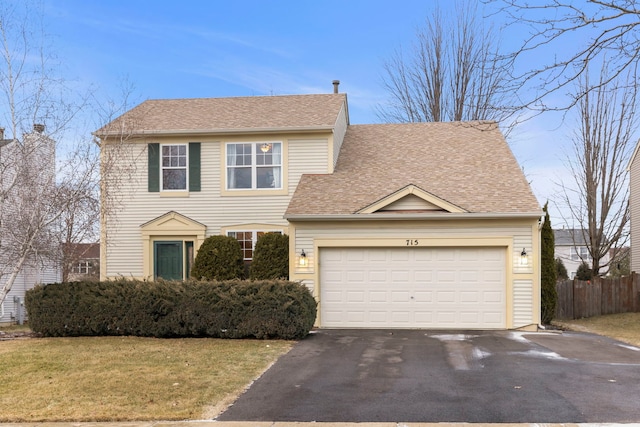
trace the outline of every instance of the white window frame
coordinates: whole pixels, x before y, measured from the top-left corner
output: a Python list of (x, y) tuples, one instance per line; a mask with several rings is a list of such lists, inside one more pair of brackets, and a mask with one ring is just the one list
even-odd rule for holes
[[(244, 248), (243, 249), (243, 259), (246, 261), (252, 261), (254, 252), (256, 244), (259, 236), (257, 235), (260, 233), (266, 234), (267, 233), (273, 233), (284, 234), (284, 230), (227, 230), (226, 235), (237, 239), (237, 233), (252, 233), (251, 242), (252, 242), (251, 249), (251, 257), (245, 257)], [(242, 248), (242, 242), (241, 245)]]
[(90, 271), (93, 264), (89, 261), (83, 260), (76, 263), (75, 263), (72, 269), (72, 273), (75, 274), (87, 275)]
[(584, 246), (577, 246), (571, 248), (571, 254), (570, 259), (573, 261), (591, 260), (591, 257), (588, 250), (588, 247)]
[[(175, 143), (171, 144), (167, 143), (168, 144), (160, 144), (160, 166), (159, 170), (160, 176), (159, 178), (160, 182), (160, 190), (164, 192), (188, 191), (189, 187), (189, 148), (188, 144), (184, 143)], [(164, 147), (184, 147), (185, 151), (185, 166), (164, 166)], [(185, 184), (184, 188), (178, 189), (171, 189), (165, 188), (164, 175), (164, 170), (185, 170)], [(177, 156), (181, 157), (180, 155)]]
[[(261, 141), (259, 142), (231, 142), (225, 144), (225, 163), (226, 185), (226, 190), (233, 191), (245, 191), (249, 190), (260, 191), (265, 191), (282, 190), (284, 177), (283, 168), (283, 150), (284, 144), (280, 141)], [(238, 146), (240, 145), (247, 145), (251, 146), (251, 161), (250, 165), (242, 165), (238, 166), (230, 164), (230, 157), (229, 150), (231, 146)], [(230, 170), (236, 168), (240, 168), (240, 166), (251, 170), (251, 185), (248, 187), (238, 187), (232, 186), (232, 179), (230, 175)], [(279, 176), (273, 176), (274, 185), (271, 187), (258, 187), (258, 171), (262, 168), (279, 168)], [(272, 159), (277, 156), (279, 157), (279, 162), (273, 162), (269, 164), (262, 165), (258, 165), (258, 158), (263, 155), (261, 148), (264, 145), (269, 145), (272, 152)], [(274, 150), (277, 145), (278, 149)]]

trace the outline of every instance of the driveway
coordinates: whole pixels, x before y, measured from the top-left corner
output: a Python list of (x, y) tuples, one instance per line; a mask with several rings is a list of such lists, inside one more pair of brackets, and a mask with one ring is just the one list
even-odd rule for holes
[(216, 419), (222, 421), (411, 422), (481, 422), (490, 423), (541, 422), (640, 422), (640, 349), (606, 338), (584, 333), (493, 331), (454, 332), (414, 330), (320, 330), (296, 344), (290, 352), (282, 357), (231, 406)]

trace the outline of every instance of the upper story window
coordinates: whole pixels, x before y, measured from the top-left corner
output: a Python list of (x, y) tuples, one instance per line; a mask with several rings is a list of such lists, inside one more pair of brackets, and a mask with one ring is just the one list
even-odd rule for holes
[(187, 190), (187, 167), (188, 161), (186, 144), (182, 144), (178, 145), (161, 145), (162, 151), (161, 155), (162, 157), (161, 165), (162, 175), (162, 190)]
[(187, 144), (170, 144), (148, 143), (148, 192), (173, 191), (177, 192), (187, 190), (191, 192), (199, 192), (201, 187), (200, 166), (201, 151), (200, 142), (191, 142)]
[(581, 246), (583, 247), (573, 247), (571, 251), (571, 260), (575, 261), (586, 260), (590, 260), (591, 258), (587, 247), (585, 246)]
[(282, 142), (259, 142), (257, 143), (232, 143), (226, 144), (227, 189), (282, 189)]

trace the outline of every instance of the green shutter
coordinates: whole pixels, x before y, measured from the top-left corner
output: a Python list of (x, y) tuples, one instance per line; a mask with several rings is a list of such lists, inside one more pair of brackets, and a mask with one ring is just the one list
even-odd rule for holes
[(148, 192), (160, 192), (160, 147), (159, 143), (149, 143), (148, 146)]
[(197, 192), (201, 191), (201, 147), (199, 142), (190, 142), (189, 145), (189, 191)]

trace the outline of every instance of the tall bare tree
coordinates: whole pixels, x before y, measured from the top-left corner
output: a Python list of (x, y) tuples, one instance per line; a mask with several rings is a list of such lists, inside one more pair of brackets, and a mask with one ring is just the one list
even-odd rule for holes
[[(25, 268), (59, 267), (62, 236), (60, 230), (64, 216), (80, 207), (77, 203), (89, 194), (97, 194), (98, 151), (87, 139), (72, 139), (68, 130), (88, 99), (80, 94), (71, 95), (63, 80), (57, 77), (55, 71), (57, 63), (47, 42), (50, 38), (44, 34), (43, 14), (38, 3), (24, 2), (0, 2), (0, 127), (5, 128), (0, 143), (0, 303), (1, 305)], [(56, 158), (56, 151), (64, 142), (64, 155)]]
[[(594, 84), (590, 82), (588, 70), (581, 77), (575, 91), (584, 94), (577, 103), (579, 123), (573, 139), (573, 155), (567, 161), (574, 182), (563, 186), (564, 202), (571, 216), (570, 221), (580, 226), (578, 231), (587, 244), (590, 259), (582, 260), (591, 263), (594, 276), (600, 274), (600, 270), (608, 267), (610, 262), (619, 258), (616, 253), (628, 240), (629, 207), (628, 202), (628, 178), (626, 169), (634, 142), (634, 134), (638, 123), (636, 111), (637, 99), (637, 92), (631, 82), (637, 78), (636, 73), (628, 73), (614, 80), (610, 79), (611, 73), (605, 64)], [(609, 261), (603, 261), (612, 253)]]
[[(505, 14), (512, 27), (521, 29), (524, 39), (519, 48), (504, 57), (513, 66), (509, 69), (522, 71), (513, 75), (513, 90), (519, 90), (523, 101), (521, 106), (542, 110), (563, 110), (574, 106), (586, 93), (574, 91), (574, 86), (587, 71), (589, 64), (607, 62), (609, 73), (602, 79), (585, 90), (593, 90), (613, 82), (628, 72), (635, 72), (640, 58), (640, 4), (635, 0), (541, 0), (533, 2), (526, 0), (482, 0), (498, 8), (496, 15)], [(568, 96), (568, 101), (559, 102), (555, 96), (552, 105), (547, 99), (554, 93)], [(637, 82), (629, 80), (628, 85), (636, 86)]]
[(456, 17), (446, 16), (438, 7), (426, 20), (425, 25), (417, 30), (415, 43), (408, 52), (398, 49), (391, 58), (384, 63), (383, 85), (389, 96), (388, 102), (378, 108), (378, 116), (384, 120), (400, 122), (491, 120), (502, 122), (511, 114), (508, 92), (503, 90), (508, 74), (507, 63), (500, 58), (498, 35), (492, 27), (486, 25), (479, 15), (478, 5), (475, 1), (462, 0), (456, 2)]

